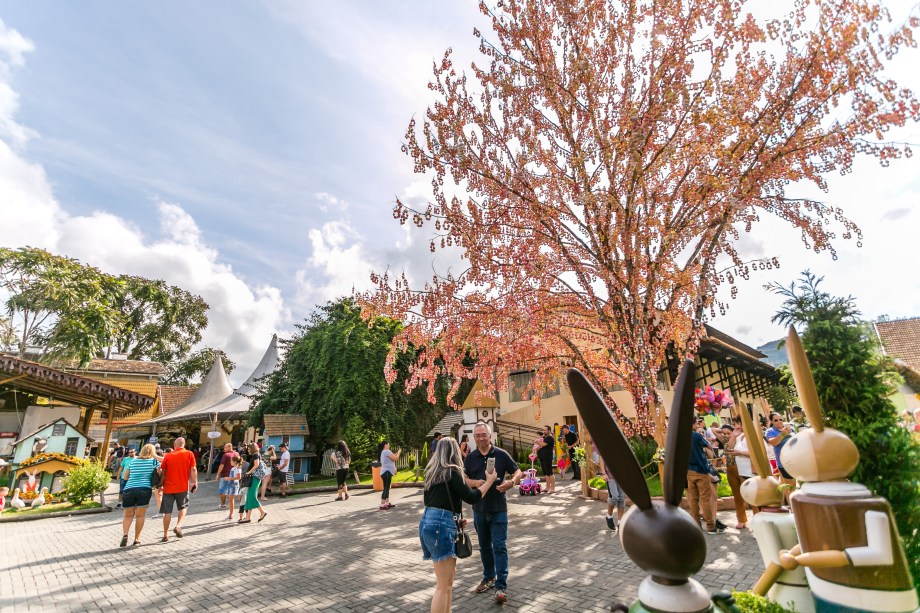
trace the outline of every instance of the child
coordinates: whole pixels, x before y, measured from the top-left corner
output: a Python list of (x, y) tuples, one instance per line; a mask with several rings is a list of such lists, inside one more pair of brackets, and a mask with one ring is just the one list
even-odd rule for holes
[(241, 478), (240, 482), (239, 495), (237, 502), (239, 510), (239, 519), (240, 521), (244, 519), (244, 510), (245, 505), (244, 502), (248, 493), (248, 487), (244, 487), (242, 483), (242, 475), (248, 471), (250, 463), (247, 461), (244, 462), (241, 456), (240, 461), (240, 472)]
[(5, 507), (6, 501), (6, 497), (9, 492), (9, 487), (0, 487), (0, 513), (2, 513)]
[(226, 490), (227, 499), (229, 508), (228, 521), (233, 519), (233, 514), (235, 498), (239, 492), (239, 487), (242, 475), (242, 458), (237, 456), (232, 458), (230, 474), (225, 480), (231, 482)]

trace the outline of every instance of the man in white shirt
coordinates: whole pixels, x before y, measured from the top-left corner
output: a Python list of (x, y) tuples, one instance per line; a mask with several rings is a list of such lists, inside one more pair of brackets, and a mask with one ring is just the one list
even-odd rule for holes
[(281, 497), (286, 497), (287, 483), (287, 474), (290, 468), (290, 454), (286, 443), (282, 442), (279, 446), (281, 453), (278, 469), (281, 474)]

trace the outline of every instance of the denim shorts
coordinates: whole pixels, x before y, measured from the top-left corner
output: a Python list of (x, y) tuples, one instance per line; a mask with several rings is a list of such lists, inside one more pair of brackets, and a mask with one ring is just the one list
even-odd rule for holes
[(419, 526), (419, 533), (423, 555), (423, 560), (428, 561), (439, 562), (448, 558), (456, 558), (454, 541), (457, 531), (453, 513), (444, 509), (426, 507)]

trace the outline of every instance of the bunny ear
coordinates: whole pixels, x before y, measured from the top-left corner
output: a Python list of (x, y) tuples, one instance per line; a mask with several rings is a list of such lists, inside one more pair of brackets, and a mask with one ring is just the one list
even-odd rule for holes
[(824, 431), (823, 422), (817, 392), (807, 358), (800, 339), (794, 327), (790, 325), (787, 337), (786, 346), (790, 365), (799, 398), (813, 429), (817, 432)]
[(568, 370), (567, 377), (568, 384), (576, 405), (593, 440), (606, 465), (615, 476), (617, 482), (641, 511), (651, 508), (651, 499), (647, 485), (638, 462), (621, 430), (597, 392), (580, 370), (574, 369)]
[(676, 506), (680, 504), (684, 487), (686, 483), (691, 441), (691, 430), (694, 418), (693, 411), (695, 392), (695, 375), (696, 367), (693, 360), (686, 359), (681, 369), (675, 389), (668, 426), (663, 481), (663, 491), (665, 502)]
[[(751, 462), (758, 475), (762, 478), (766, 478), (772, 475), (772, 471), (766, 453), (762, 434), (756, 426), (746, 408), (740, 407), (739, 412), (750, 457)], [(764, 399), (762, 397), (760, 401), (764, 411), (769, 414), (768, 408)]]

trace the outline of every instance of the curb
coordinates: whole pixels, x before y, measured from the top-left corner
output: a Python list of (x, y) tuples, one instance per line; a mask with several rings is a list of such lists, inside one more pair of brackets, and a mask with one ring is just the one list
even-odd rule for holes
[(99, 508), (82, 509), (71, 511), (63, 511), (48, 513), (33, 515), (18, 516), (14, 515), (10, 517), (0, 519), (0, 523), (12, 523), (45, 519), (50, 518), (54, 518), (112, 512), (112, 508), (107, 506), (97, 507)]

